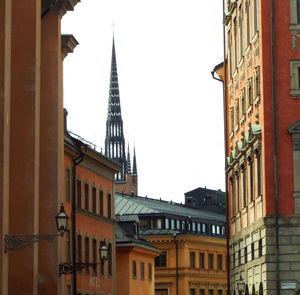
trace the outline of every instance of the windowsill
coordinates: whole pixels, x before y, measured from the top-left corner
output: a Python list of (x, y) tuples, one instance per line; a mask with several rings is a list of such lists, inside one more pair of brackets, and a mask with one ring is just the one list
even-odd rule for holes
[(289, 27), (290, 31), (300, 31), (300, 24), (290, 24)]
[(295, 99), (296, 99), (300, 98), (300, 89), (290, 89), (290, 95)]

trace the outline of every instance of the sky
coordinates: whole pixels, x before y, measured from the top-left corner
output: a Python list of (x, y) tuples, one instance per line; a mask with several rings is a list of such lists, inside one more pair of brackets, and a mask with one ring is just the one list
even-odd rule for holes
[(66, 14), (62, 21), (62, 34), (73, 34), (79, 44), (64, 60), (64, 106), (68, 111), (68, 129), (95, 144), (104, 151), (104, 145), (109, 91), (110, 71), (113, 33), (115, 39), (115, 43), (122, 115), (126, 146), (129, 144), (132, 158), (135, 145), (139, 182), (138, 195), (184, 203), (184, 193), (199, 187), (206, 187), (212, 189), (225, 189), (222, 83), (212, 79), (211, 72), (216, 65), (223, 61), (222, 0), (125, 0), (83, 0), (75, 6), (74, 11)]

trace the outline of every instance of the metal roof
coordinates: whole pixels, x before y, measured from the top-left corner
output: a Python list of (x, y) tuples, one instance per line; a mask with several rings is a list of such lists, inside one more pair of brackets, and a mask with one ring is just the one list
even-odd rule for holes
[(115, 214), (123, 215), (136, 214), (140, 215), (145, 214), (155, 214), (174, 215), (184, 217), (189, 217), (197, 219), (211, 220), (219, 222), (225, 222), (226, 218), (224, 215), (213, 212), (203, 209), (198, 209), (190, 208), (184, 205), (172, 202), (155, 199), (148, 198), (144, 197), (133, 196), (124, 195), (116, 193), (115, 196)]

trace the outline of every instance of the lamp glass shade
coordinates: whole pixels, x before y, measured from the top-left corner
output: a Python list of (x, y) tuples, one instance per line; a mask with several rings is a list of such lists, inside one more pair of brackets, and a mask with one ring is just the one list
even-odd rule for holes
[(106, 245), (105, 244), (101, 246), (99, 250), (100, 258), (101, 261), (105, 261), (107, 259), (108, 255), (108, 249)]
[(59, 231), (62, 236), (67, 229), (68, 227), (68, 218), (69, 218), (66, 214), (64, 210), (64, 207), (62, 203), (60, 210), (60, 212), (56, 215), (55, 219), (56, 218), (57, 231)]
[(238, 287), (238, 291), (241, 293), (243, 293), (245, 289), (245, 283), (242, 278), (241, 276), (237, 284)]

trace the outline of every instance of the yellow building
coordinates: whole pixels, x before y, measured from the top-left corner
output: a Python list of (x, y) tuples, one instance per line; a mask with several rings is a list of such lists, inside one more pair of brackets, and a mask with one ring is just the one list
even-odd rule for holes
[(160, 255), (155, 260), (155, 295), (220, 295), (225, 294), (227, 281), (226, 262), (225, 216), (224, 215), (201, 209), (189, 208), (185, 205), (164, 201), (154, 199), (115, 194), (115, 215), (130, 216), (134, 215), (139, 217), (140, 232), (144, 238), (150, 241), (152, 245), (156, 247), (161, 251)]

